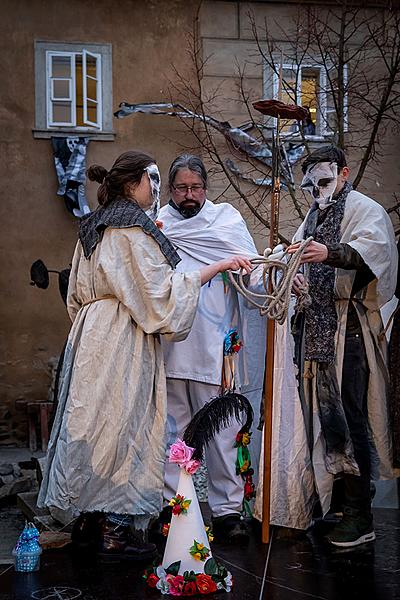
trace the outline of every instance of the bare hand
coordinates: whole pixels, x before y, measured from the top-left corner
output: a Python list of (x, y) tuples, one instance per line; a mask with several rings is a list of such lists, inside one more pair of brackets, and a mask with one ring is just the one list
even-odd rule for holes
[[(315, 241), (311, 241), (307, 246), (302, 256), (301, 263), (319, 263), (323, 262), (327, 259), (328, 255), (328, 249), (325, 245)], [(300, 245), (300, 241), (289, 246), (287, 250), (288, 254), (294, 254), (298, 249)]]
[(304, 287), (305, 282), (305, 278), (303, 274), (301, 273), (297, 273), (293, 280), (292, 291), (298, 296), (300, 295)]
[(250, 274), (252, 270), (252, 265), (249, 258), (241, 256), (235, 256), (218, 261), (200, 269), (200, 277), (201, 285), (203, 285), (212, 279), (216, 275), (225, 271), (229, 270), (236, 271), (242, 269), (248, 274)]
[(241, 256), (233, 256), (222, 260), (217, 263), (220, 273), (221, 272), (228, 270), (236, 271), (241, 269), (245, 270), (248, 275), (253, 268), (249, 258)]

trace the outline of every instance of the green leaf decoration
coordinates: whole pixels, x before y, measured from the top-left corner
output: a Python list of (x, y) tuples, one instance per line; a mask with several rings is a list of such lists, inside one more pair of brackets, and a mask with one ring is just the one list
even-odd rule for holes
[(167, 567), (165, 570), (167, 574), (177, 575), (179, 571), (181, 563), (181, 561), (176, 561)]
[(228, 573), (227, 569), (222, 565), (220, 564), (218, 564), (218, 570), (217, 572), (219, 576), (223, 579), (224, 579), (227, 577)]
[(223, 578), (219, 575), (218, 574), (215, 574), (211, 575), (212, 580), (217, 584), (220, 583), (223, 585), (224, 589), (226, 589), (225, 583)]
[(245, 499), (243, 501), (243, 508), (245, 513), (247, 517), (252, 517), (252, 512), (249, 501)]
[(217, 574), (218, 572), (218, 566), (214, 558), (211, 557), (205, 562), (204, 569), (205, 574), (210, 575)]
[(194, 540), (193, 546), (189, 549), (189, 553), (197, 560), (204, 561), (209, 557), (210, 553), (210, 549), (208, 548), (204, 545), (196, 540)]

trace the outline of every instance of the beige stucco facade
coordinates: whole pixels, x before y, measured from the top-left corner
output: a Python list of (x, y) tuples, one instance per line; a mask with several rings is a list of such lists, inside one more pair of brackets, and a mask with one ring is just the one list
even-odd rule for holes
[[(172, 64), (183, 73), (190, 73), (190, 62), (184, 51), (185, 32), (191, 30), (198, 2), (194, 0), (155, 0), (112, 3), (105, 0), (72, 0), (66, 3), (59, 0), (5, 0), (1, 3), (0, 36), (2, 73), (8, 73), (1, 86), (0, 133), (2, 153), (1, 172), (1, 309), (1, 366), (0, 445), (16, 444), (27, 445), (26, 402), (46, 400), (50, 379), (48, 367), (49, 358), (59, 355), (69, 328), (69, 321), (58, 291), (57, 276), (51, 275), (50, 287), (46, 291), (30, 286), (30, 264), (40, 257), (51, 269), (61, 269), (69, 265), (77, 238), (78, 220), (66, 210), (63, 199), (56, 195), (57, 183), (50, 139), (35, 139), (32, 132), (35, 127), (35, 96), (34, 41), (57, 41), (108, 44), (112, 47), (112, 79), (113, 109), (117, 109), (120, 101), (160, 101), (168, 96), (168, 80), (174, 77)], [(185, 134), (177, 121), (138, 115), (125, 120), (114, 120), (115, 141), (91, 141), (88, 148), (87, 164), (99, 163), (109, 168), (116, 157), (125, 150), (135, 148), (148, 152), (156, 158), (164, 175)], [(87, 191), (91, 206), (96, 206), (96, 184), (89, 184)]]

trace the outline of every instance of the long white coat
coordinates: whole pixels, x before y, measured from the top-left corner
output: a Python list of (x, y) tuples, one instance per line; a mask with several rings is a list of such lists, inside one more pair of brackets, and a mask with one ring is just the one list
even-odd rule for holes
[(165, 453), (166, 389), (163, 357), (158, 333), (170, 339), (181, 340), (188, 335), (196, 312), (200, 289), (200, 271), (187, 274), (173, 271), (153, 238), (137, 227), (122, 229), (107, 229), (89, 260), (85, 258), (79, 241), (74, 254), (68, 292), (68, 311), (73, 323), (68, 339), (60, 382), (59, 404), (47, 455), (47, 465), (39, 497), (39, 506), (52, 506), (75, 513), (82, 511), (101, 511), (132, 514), (138, 517), (156, 514), (161, 509)]

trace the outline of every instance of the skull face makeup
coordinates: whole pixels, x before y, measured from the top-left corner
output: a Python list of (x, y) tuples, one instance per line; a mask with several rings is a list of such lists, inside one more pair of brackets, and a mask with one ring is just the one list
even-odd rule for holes
[(151, 208), (145, 211), (148, 216), (154, 221), (156, 220), (160, 209), (160, 192), (161, 182), (160, 173), (157, 166), (155, 164), (151, 164), (144, 170), (147, 172), (149, 179), (153, 201)]
[(308, 167), (301, 184), (301, 188), (309, 192), (319, 205), (321, 209), (325, 208), (334, 202), (332, 199), (334, 193), (337, 185), (338, 171), (337, 163), (330, 162), (321, 162), (312, 164)]

